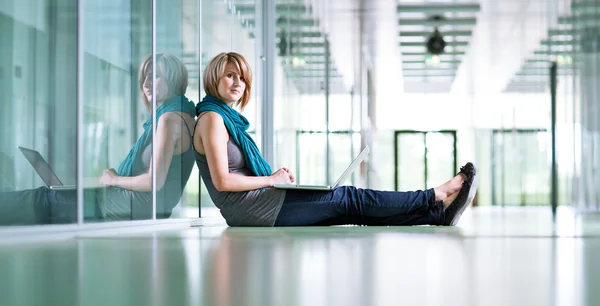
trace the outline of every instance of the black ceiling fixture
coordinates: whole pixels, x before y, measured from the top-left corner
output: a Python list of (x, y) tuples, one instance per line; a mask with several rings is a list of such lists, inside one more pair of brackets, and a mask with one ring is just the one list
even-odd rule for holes
[[(446, 43), (443, 38), (443, 37), (440, 33), (437, 26), (435, 26), (434, 31), (429, 37), (426, 44), (428, 52), (434, 55), (438, 55), (443, 53), (446, 45)], [(431, 17), (431, 19), (435, 21), (441, 21), (444, 17), (437, 15)]]
[(284, 31), (282, 31), (280, 35), (278, 46), (279, 52), (279, 56), (287, 56), (288, 54), (287, 50), (288, 44), (286, 37), (286, 32)]

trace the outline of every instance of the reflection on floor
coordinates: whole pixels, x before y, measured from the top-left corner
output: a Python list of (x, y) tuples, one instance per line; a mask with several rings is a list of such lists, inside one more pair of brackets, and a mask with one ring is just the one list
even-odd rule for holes
[(52, 243), (2, 246), (0, 250), (0, 305), (261, 305), (559, 305), (600, 305), (600, 215), (577, 216), (567, 209), (560, 209), (554, 225), (548, 208), (478, 208), (468, 210), (458, 227), (325, 227), (303, 228), (228, 228), (220, 221), (217, 226), (206, 226), (184, 230), (88, 237)]

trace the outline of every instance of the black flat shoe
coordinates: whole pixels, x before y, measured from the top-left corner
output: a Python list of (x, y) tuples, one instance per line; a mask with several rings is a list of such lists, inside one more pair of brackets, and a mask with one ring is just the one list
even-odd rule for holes
[(460, 217), (464, 211), (470, 204), (474, 199), (477, 187), (476, 179), (476, 170), (474, 165), (470, 162), (469, 162), (462, 167), (461, 168), (459, 174), (462, 173), (467, 177), (462, 186), (457, 197), (449, 206), (445, 211), (445, 225), (453, 226), (457, 224)]

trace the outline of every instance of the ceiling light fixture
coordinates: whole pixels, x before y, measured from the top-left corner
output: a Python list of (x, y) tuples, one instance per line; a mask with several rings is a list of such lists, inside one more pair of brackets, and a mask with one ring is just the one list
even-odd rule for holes
[(297, 68), (300, 67), (304, 67), (306, 63), (304, 57), (300, 56), (294, 56), (292, 60), (292, 63), (293, 67)]
[(441, 61), (441, 59), (439, 55), (427, 55), (425, 59), (425, 64), (428, 66), (439, 66)]
[[(446, 46), (446, 43), (437, 26), (435, 26), (434, 31), (429, 37), (426, 44), (428, 52), (434, 55), (438, 55), (443, 53)], [(430, 19), (440, 22), (442, 21), (443, 17), (439, 15), (435, 15)]]
[(571, 65), (572, 63), (572, 58), (570, 55), (566, 54), (560, 54), (556, 56), (556, 62), (560, 65)]

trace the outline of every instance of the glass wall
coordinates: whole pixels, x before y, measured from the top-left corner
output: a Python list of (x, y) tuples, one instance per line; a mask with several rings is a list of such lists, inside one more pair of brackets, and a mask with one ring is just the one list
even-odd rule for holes
[[(243, 114), (250, 120), (250, 132), (261, 147), (261, 106), (265, 97), (261, 91), (263, 55), (259, 32), (263, 27), (258, 0), (183, 0), (167, 1), (115, 0), (99, 1), (57, 0), (13, 1), (0, 2), (0, 98), (0, 225), (68, 224), (198, 217), (217, 213), (194, 165), (191, 133), (195, 127), (193, 106), (204, 97), (202, 75), (208, 62), (220, 52), (237, 51), (246, 57), (254, 73), (253, 95)], [(360, 56), (357, 12), (358, 0), (343, 5), (353, 16), (342, 16), (355, 30), (349, 38), (338, 35), (347, 31), (328, 14), (327, 1), (280, 0), (276, 2), (275, 39), (275, 73), (273, 77), (275, 108), (275, 152), (274, 169), (285, 166), (293, 170), (301, 183), (322, 184), (333, 182), (367, 142), (362, 129), (366, 121), (367, 89), (367, 70)], [(365, 184), (366, 165), (348, 183)], [(352, 49), (352, 56), (338, 56)]]
[[(85, 221), (124, 220), (160, 219), (182, 216), (198, 201), (184, 189), (194, 166), (192, 146), (192, 136), (195, 115), (194, 104), (199, 98), (199, 81), (198, 38), (199, 10), (197, 1), (157, 1), (153, 19), (152, 2), (133, 0), (112, 0), (100, 2), (83, 2), (82, 23), (83, 51), (83, 155), (85, 191), (84, 196), (84, 217)], [(87, 183), (94, 184), (99, 176), (115, 188), (90, 188)], [(111, 183), (105, 169), (113, 169), (119, 177)], [(150, 173), (156, 173), (156, 181)], [(162, 152), (171, 152), (166, 157)], [(153, 196), (156, 204), (153, 208)]]
[[(152, 108), (152, 97), (150, 97), (149, 108), (144, 105), (138, 83), (138, 70), (144, 58), (152, 52), (152, 3), (144, 5), (132, 1), (111, 0), (99, 2), (83, 2), (80, 18), (82, 52), (81, 50), (82, 93), (83, 123), (82, 128), (83, 150), (82, 154), (84, 187), (84, 220), (88, 222), (104, 220), (107, 215), (112, 219), (152, 219), (152, 204), (151, 185), (146, 178), (143, 188), (114, 183), (116, 188), (97, 188), (93, 185), (98, 183), (98, 178), (110, 178), (105, 173), (106, 169), (112, 169), (120, 175), (125, 175), (119, 167), (142, 132), (142, 124), (150, 115)], [(129, 175), (138, 176), (148, 171), (145, 169), (135, 169)], [(151, 151), (151, 143), (141, 149)]]
[(491, 163), (491, 184), (492, 205), (548, 205), (550, 197), (550, 168), (548, 167), (550, 154), (549, 133), (545, 130), (496, 130), (492, 131)]
[[(250, 121), (249, 133), (253, 136), (257, 136), (256, 130), (260, 128), (258, 109), (262, 101), (260, 89), (262, 77), (260, 73), (258, 49), (260, 45), (257, 41), (257, 32), (261, 24), (261, 20), (257, 18), (257, 0), (236, 0), (230, 1), (202, 0), (201, 5), (201, 15), (200, 48), (202, 56), (202, 62), (200, 75), (204, 74), (204, 69), (212, 58), (222, 52), (237, 52), (243, 55), (248, 62), (253, 74), (252, 96), (248, 104), (242, 113)], [(201, 216), (220, 216), (203, 184), (195, 166), (189, 186), (190, 194), (199, 195), (199, 203), (202, 209)], [(260, 149), (261, 141), (260, 137), (253, 137)], [(201, 98), (205, 94), (204, 89), (200, 86)], [(187, 215), (192, 216), (191, 210)], [(197, 211), (194, 216), (198, 216)]]
[(77, 119), (77, 4), (76, 0), (14, 1), (0, 1), (0, 118), (0, 225), (20, 225), (54, 223), (66, 224), (76, 222), (76, 193), (70, 192), (56, 199), (62, 204), (50, 212), (41, 200), (55, 196), (54, 192), (47, 188), (36, 189), (41, 186), (76, 185)]
[(600, 211), (600, 192), (597, 187), (600, 183), (600, 156), (599, 152), (600, 144), (600, 109), (599, 105), (600, 97), (600, 89), (598, 85), (600, 81), (600, 0), (574, 0), (571, 4), (571, 15), (561, 20), (571, 28), (574, 46), (572, 56), (574, 74), (573, 83), (572, 128), (564, 128), (564, 132), (572, 132), (572, 136), (575, 141), (573, 147), (574, 162), (573, 181), (573, 199), (576, 207), (585, 211)]
[[(203, 96), (201, 76), (208, 59), (220, 52), (233, 50), (243, 53), (254, 69), (257, 63), (252, 34), (253, 24), (235, 7), (241, 1), (185, 0), (153, 2), (136, 0), (81, 1), (73, 0), (32, 0), (28, 1), (3, 1), (0, 5), (0, 85), (0, 135), (0, 225), (69, 224), (79, 222), (125, 221), (176, 218), (195, 218), (199, 216), (199, 202), (210, 206), (210, 201), (201, 201), (199, 176), (194, 164), (192, 136), (195, 120), (194, 106)], [(251, 103), (245, 111), (256, 130), (256, 104)], [(252, 1), (243, 4), (254, 6)]]
[[(284, 167), (291, 169), (300, 184), (333, 184), (366, 143), (361, 131), (363, 127), (363, 105), (368, 101), (362, 97), (366, 91), (366, 84), (363, 79), (359, 53), (354, 54), (347, 50), (360, 50), (358, 31), (354, 32), (348, 28), (358, 27), (358, 18), (353, 8), (357, 8), (358, 1), (348, 1), (340, 4), (339, 10), (349, 14), (339, 14), (333, 17), (328, 9), (328, 1), (279, 0), (276, 6), (276, 52), (277, 56), (275, 75), (275, 121), (276, 151), (275, 168)], [(366, 185), (366, 171), (364, 165), (360, 170), (355, 172), (351, 179), (343, 184)], [(342, 26), (347, 28), (340, 32)]]
[[(600, 181), (596, 170), (600, 161), (598, 151), (598, 99), (600, 92), (597, 85), (600, 75), (600, 0), (577, 0), (569, 1), (557, 0), (538, 4), (545, 7), (543, 15), (546, 24), (536, 31), (543, 34), (532, 52), (524, 59), (520, 68), (508, 85), (505, 94), (511, 94), (520, 93), (522, 97), (534, 99), (542, 98), (538, 108), (527, 111), (527, 120), (518, 125), (501, 124), (504, 131), (490, 131), (480, 130), (476, 132), (476, 143), (483, 143), (477, 147), (480, 162), (479, 169), (492, 174), (478, 190), (479, 198), (485, 199), (480, 202), (502, 205), (550, 205), (552, 159), (550, 114), (551, 90), (551, 64), (556, 63), (556, 152), (558, 205), (570, 205), (582, 211), (599, 211), (600, 196), (596, 187)], [(540, 129), (530, 129), (538, 115), (547, 116), (548, 123), (538, 125)], [(502, 118), (505, 124), (515, 117), (515, 113)]]

